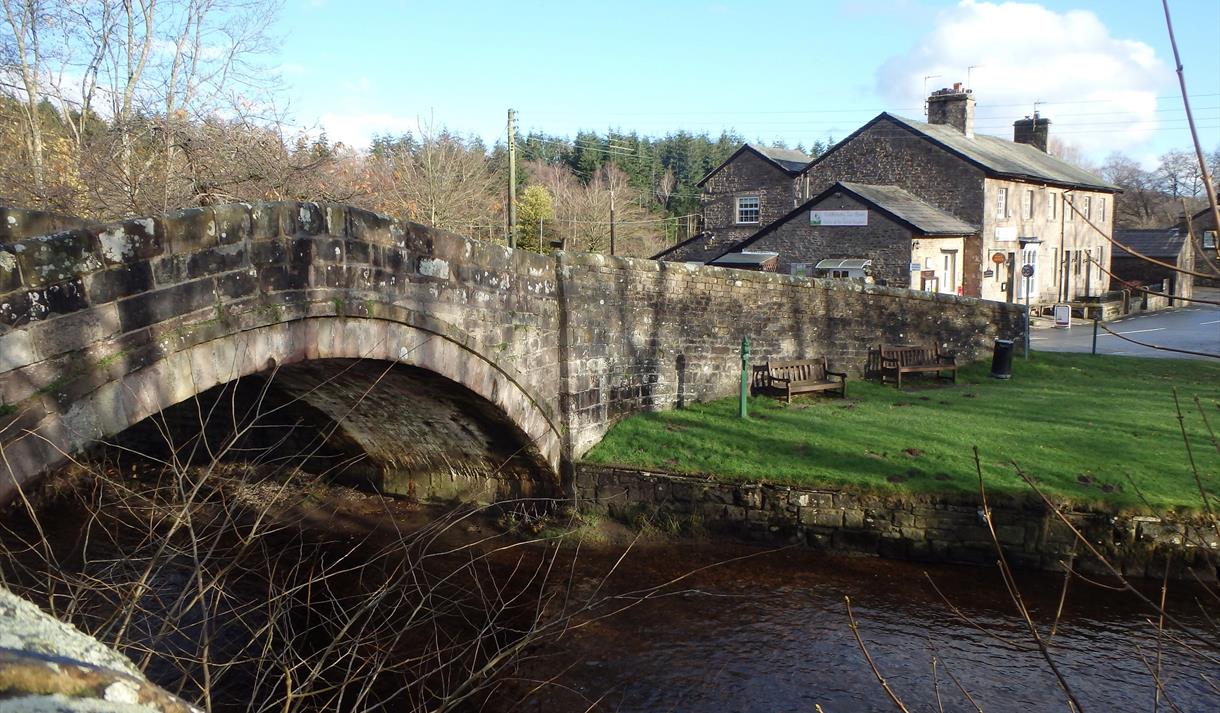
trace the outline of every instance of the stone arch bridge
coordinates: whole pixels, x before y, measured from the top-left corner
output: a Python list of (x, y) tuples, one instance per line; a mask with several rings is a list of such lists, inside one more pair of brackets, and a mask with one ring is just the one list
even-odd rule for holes
[[(586, 453), (621, 416), (734, 394), (739, 376), (738, 344), (748, 333), (757, 359), (827, 354), (833, 363), (860, 375), (871, 350), (878, 342), (937, 342), (972, 358), (988, 352), (993, 338), (1018, 334), (1021, 312), (1002, 303), (830, 281), (585, 254), (538, 255), (343, 206), (278, 201), (192, 209), (164, 216), (95, 225), (36, 211), (0, 209), (0, 495), (4, 500), (74, 455), (184, 401), (242, 378), (281, 373), (287, 391), (335, 421), (332, 438), (365, 453), (372, 467), (388, 471), (413, 461), (412, 449), (429, 442), (428, 429), (481, 407), (487, 420), (480, 433), (439, 440), (440, 448), (463, 449), (461, 438), (492, 440), (510, 431), (518, 452), (527, 449), (560, 486), (568, 463)], [(381, 399), (361, 399), (369, 380), (385, 380), (388, 390)], [(374, 371), (351, 372), (352, 364), (379, 365)]]

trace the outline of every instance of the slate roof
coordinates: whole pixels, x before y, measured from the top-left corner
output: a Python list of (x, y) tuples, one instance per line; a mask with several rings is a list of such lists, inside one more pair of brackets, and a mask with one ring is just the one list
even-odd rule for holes
[(696, 186), (701, 186), (714, 175), (738, 158), (744, 151), (749, 151), (770, 162), (794, 177), (800, 173), (811, 162), (812, 158), (797, 150), (770, 148), (750, 143), (745, 143), (728, 158), (710, 171), (697, 182)]
[[(1116, 242), (1128, 246), (1145, 256), (1159, 258), (1176, 258), (1181, 251), (1187, 236), (1174, 228), (1159, 228), (1155, 229), (1115, 229), (1114, 238)], [(1113, 258), (1132, 257), (1131, 253), (1115, 244), (1112, 255)]]
[(927, 203), (899, 187), (886, 185), (874, 185), (843, 181), (835, 184), (914, 228), (916, 232), (929, 235), (968, 235), (977, 232), (978, 228), (955, 217)]
[(773, 259), (778, 257), (778, 253), (772, 252), (735, 252), (724, 254), (706, 264), (721, 266), (739, 266), (743, 265), (754, 266), (759, 266)]
[(746, 144), (751, 148), (782, 167), (791, 172), (800, 172), (813, 159), (799, 150), (766, 147), (754, 144)]
[(815, 165), (856, 136), (879, 121), (889, 120), (976, 165), (992, 176), (1036, 181), (1071, 187), (1111, 192), (1121, 192), (1120, 188), (1083, 169), (1049, 155), (1030, 145), (1017, 143), (1001, 138), (977, 133), (970, 139), (953, 126), (924, 123), (884, 112), (813, 161)]

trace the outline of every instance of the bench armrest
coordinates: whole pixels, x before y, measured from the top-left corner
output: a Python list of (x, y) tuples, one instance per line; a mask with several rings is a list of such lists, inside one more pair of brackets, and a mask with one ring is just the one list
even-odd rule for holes
[(825, 373), (829, 376), (833, 376), (840, 377), (845, 379), (848, 375), (844, 372), (839, 372), (831, 371), (827, 370)]
[(792, 381), (792, 379), (780, 377), (772, 376), (769, 375), (768, 379), (772, 382), (777, 382), (788, 383)]

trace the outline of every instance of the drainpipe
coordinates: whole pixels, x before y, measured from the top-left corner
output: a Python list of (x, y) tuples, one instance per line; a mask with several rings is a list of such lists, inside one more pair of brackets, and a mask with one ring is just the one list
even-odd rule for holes
[(1062, 204), (1060, 208), (1060, 243), (1059, 256), (1060, 264), (1056, 269), (1061, 270), (1060, 275), (1061, 284), (1059, 289), (1063, 304), (1071, 303), (1068, 293), (1069, 272), (1072, 264), (1066, 258), (1066, 220), (1070, 210), (1067, 204), (1073, 191), (1067, 190), (1062, 193)]

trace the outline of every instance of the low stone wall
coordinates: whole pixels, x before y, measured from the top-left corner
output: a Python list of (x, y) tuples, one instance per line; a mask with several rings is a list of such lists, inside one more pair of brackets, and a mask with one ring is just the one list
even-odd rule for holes
[[(579, 463), (575, 483), (577, 501), (582, 509), (603, 512), (629, 521), (640, 516), (698, 524), (710, 530), (725, 531), (759, 541), (807, 545), (834, 551), (904, 559), (992, 565), (996, 559), (994, 544), (983, 519), (981, 504), (971, 496), (902, 498), (764, 484), (723, 482), (710, 479)], [(1167, 557), (1171, 557), (1171, 577), (1216, 581), (1220, 547), (1215, 530), (1195, 521), (1174, 522), (1146, 516), (1117, 516), (1099, 512), (1069, 512), (1068, 518), (1125, 576), (1162, 577)], [(1055, 515), (1038, 502), (1023, 506), (992, 503), (992, 517), (1000, 543), (1013, 567), (1061, 571), (1061, 563), (1075, 555), (1075, 568), (1088, 574), (1108, 571), (1079, 545), (1073, 532)]]

